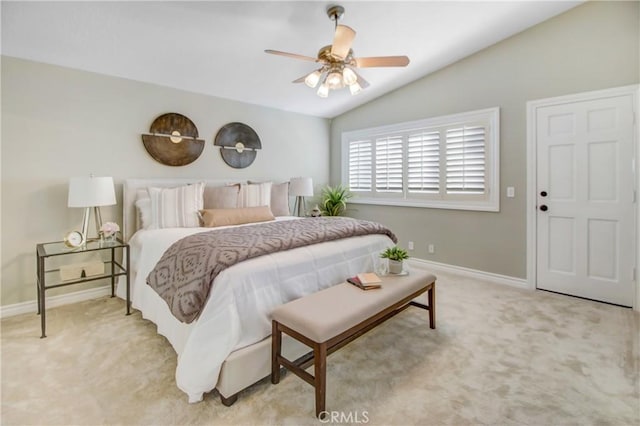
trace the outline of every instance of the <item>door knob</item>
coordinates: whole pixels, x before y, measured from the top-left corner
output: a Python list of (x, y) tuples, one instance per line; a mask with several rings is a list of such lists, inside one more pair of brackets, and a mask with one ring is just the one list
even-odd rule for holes
[(541, 191), (540, 194), (540, 196), (545, 197), (548, 195), (546, 191)]
[(540, 208), (541, 211), (547, 211), (548, 209), (547, 205), (541, 205)]

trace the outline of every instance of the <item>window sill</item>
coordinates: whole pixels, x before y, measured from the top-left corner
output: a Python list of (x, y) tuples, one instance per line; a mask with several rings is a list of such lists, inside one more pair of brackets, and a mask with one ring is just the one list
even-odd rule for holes
[(394, 199), (372, 198), (361, 198), (357, 196), (349, 200), (349, 204), (358, 204), (407, 207), (430, 208), (456, 210), (478, 211), (495, 212), (500, 212), (499, 202), (479, 202), (475, 203), (467, 201), (460, 202), (452, 201), (414, 200)]

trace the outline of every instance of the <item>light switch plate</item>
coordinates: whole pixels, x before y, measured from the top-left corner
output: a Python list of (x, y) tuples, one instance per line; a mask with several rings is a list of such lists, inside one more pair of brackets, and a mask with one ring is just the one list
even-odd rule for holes
[(509, 198), (514, 198), (515, 196), (515, 188), (511, 186), (506, 188), (506, 196)]

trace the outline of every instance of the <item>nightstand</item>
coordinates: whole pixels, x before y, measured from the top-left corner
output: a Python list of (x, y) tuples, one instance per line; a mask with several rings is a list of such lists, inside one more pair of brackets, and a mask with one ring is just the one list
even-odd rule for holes
[[(111, 297), (115, 297), (115, 278), (121, 276), (126, 277), (126, 315), (130, 315), (130, 278), (129, 269), (130, 261), (129, 244), (117, 239), (113, 241), (105, 241), (95, 240), (89, 241), (82, 247), (70, 248), (62, 241), (37, 244), (36, 250), (37, 262), (37, 283), (38, 312), (41, 316), (41, 338), (45, 338), (46, 320), (45, 294), (46, 290), (108, 278), (111, 278)], [(62, 266), (56, 269), (47, 269), (47, 261), (60, 256), (65, 256), (69, 258), (69, 263), (73, 262), (74, 258), (78, 259), (81, 254), (86, 255), (93, 252), (99, 253), (103, 251), (110, 251), (110, 260), (102, 261), (103, 267), (99, 268), (100, 273), (94, 274), (87, 268), (88, 274), (83, 268), (84, 264), (78, 263), (80, 273), (75, 277), (63, 280), (61, 275), (66, 275), (61, 272)], [(123, 261), (121, 264), (116, 258), (116, 253), (121, 253)]]

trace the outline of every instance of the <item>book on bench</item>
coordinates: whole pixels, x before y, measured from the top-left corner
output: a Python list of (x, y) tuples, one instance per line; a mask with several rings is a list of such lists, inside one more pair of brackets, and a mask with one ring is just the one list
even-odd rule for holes
[(347, 282), (363, 290), (377, 289), (381, 288), (381, 279), (374, 273), (363, 273), (347, 279)]

